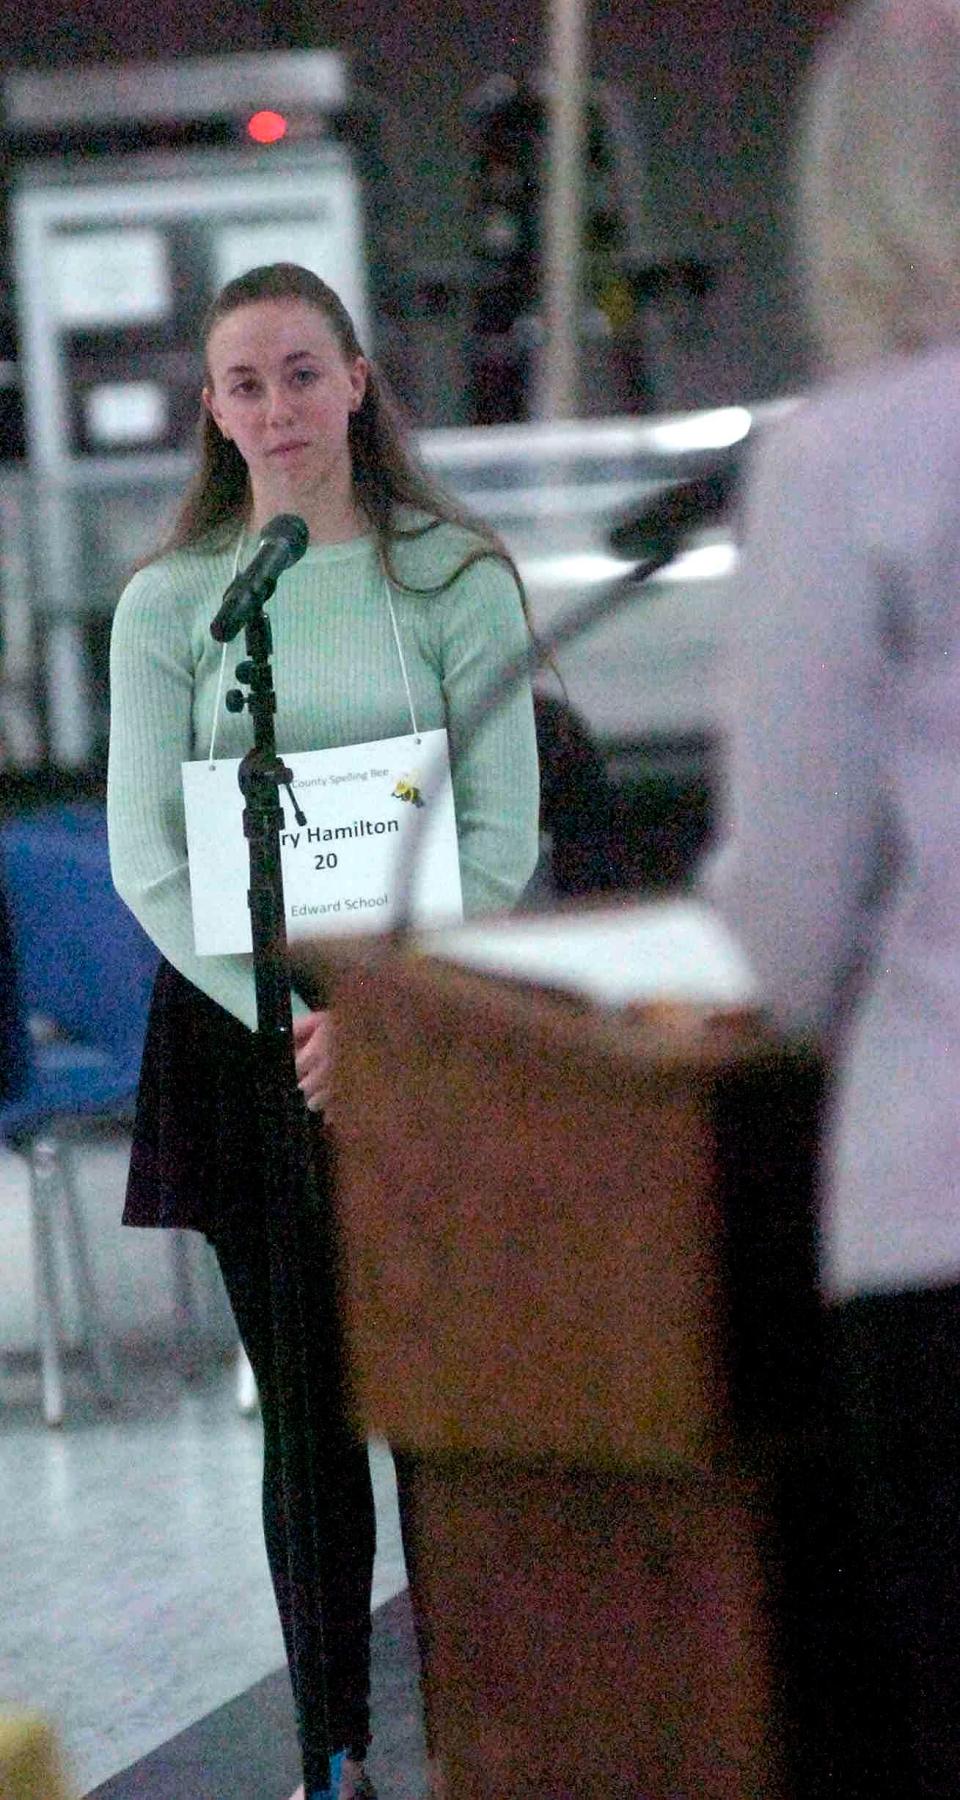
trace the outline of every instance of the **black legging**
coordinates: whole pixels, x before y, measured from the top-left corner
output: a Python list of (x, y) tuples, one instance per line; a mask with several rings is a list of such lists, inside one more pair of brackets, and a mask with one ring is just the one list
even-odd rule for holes
[[(348, 1416), (340, 1384), (336, 1342), (318, 1304), (317, 1329), (307, 1334), (305, 1350), (317, 1518), (325, 1676), (330, 1746), (362, 1760), (370, 1740), (369, 1700), (372, 1578), (375, 1546), (375, 1513), (367, 1447)], [(210, 1235), (241, 1339), (257, 1382), (264, 1439), (263, 1516), (266, 1551), (292, 1677), (300, 1741), (308, 1781), (325, 1786), (323, 1744), (324, 1695), (298, 1667), (294, 1649), (294, 1621), (298, 1608), (317, 1608), (318, 1596), (301, 1587), (292, 1592), (287, 1554), (279, 1405), (274, 1358), (268, 1243), (263, 1218), (251, 1212), (211, 1231)], [(426, 1632), (417, 1599), (415, 1540), (412, 1524), (414, 1475), (410, 1458), (394, 1453), (400, 1519), (420, 1660), (426, 1661)], [(331, 1305), (330, 1274), (316, 1240), (304, 1245), (302, 1289)], [(329, 1203), (325, 1190), (318, 1203)]]
[[(369, 1670), (372, 1580), (375, 1543), (374, 1505), (367, 1447), (346, 1416), (339, 1392), (335, 1347), (320, 1317), (315, 1332), (308, 1332), (305, 1346), (310, 1435), (315, 1456), (315, 1496), (320, 1583), (323, 1596), (322, 1626), (331, 1749), (346, 1749), (362, 1760), (369, 1740)], [(316, 1767), (320, 1786), (322, 1761), (314, 1756), (314, 1738), (323, 1742), (324, 1697), (322, 1693), (297, 1691), (294, 1622), (297, 1607), (315, 1608), (319, 1598), (302, 1587), (293, 1592), (288, 1568), (278, 1392), (275, 1371), (267, 1241), (262, 1222), (244, 1221), (218, 1231), (213, 1244), (245, 1352), (257, 1381), (264, 1438), (263, 1516), (266, 1551), (295, 1690), (294, 1695), (305, 1768)], [(303, 1270), (303, 1289), (308, 1295), (323, 1271), (309, 1264)]]
[[(305, 1353), (310, 1400), (309, 1446), (294, 1446), (295, 1463), (313, 1461), (320, 1582), (325, 1600), (322, 1622), (326, 1670), (305, 1671), (294, 1655), (294, 1620), (317, 1618), (318, 1595), (291, 1586), (288, 1568), (267, 1239), (264, 1223), (267, 1189), (260, 1111), (253, 1102), (262, 1080), (256, 1036), (161, 958), (147, 1030), (124, 1213), (126, 1224), (199, 1229), (214, 1245), (241, 1337), (258, 1384), (264, 1428), (264, 1522), (266, 1545), (291, 1671), (297, 1671), (295, 1699), (307, 1781), (327, 1787), (322, 1690), (327, 1691), (333, 1747), (362, 1755), (369, 1738), (370, 1601), (375, 1527), (367, 1449), (350, 1423), (339, 1384), (335, 1253), (328, 1247), (332, 1149), (318, 1119), (306, 1114), (312, 1175), (304, 1204), (316, 1212), (298, 1261), (311, 1313), (305, 1344), (292, 1346), (283, 1362)], [(416, 1602), (409, 1463), (395, 1456), (405, 1557), (422, 1660), (426, 1643)], [(305, 1633), (311, 1646), (320, 1633)]]

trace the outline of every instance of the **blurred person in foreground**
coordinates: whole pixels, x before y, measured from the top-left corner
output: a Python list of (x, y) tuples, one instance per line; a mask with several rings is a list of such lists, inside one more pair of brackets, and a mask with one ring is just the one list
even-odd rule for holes
[(872, 1794), (960, 1796), (960, 0), (869, 0), (852, 8), (826, 37), (810, 83), (799, 170), (800, 249), (810, 315), (826, 362), (823, 382), (763, 443), (748, 487), (741, 578), (728, 655), (730, 685), (723, 832), (703, 881), (746, 947), (773, 1017), (791, 1033), (811, 1033), (825, 1046), (831, 1073), (821, 1165), (820, 1260), (838, 1399), (835, 1423), (848, 1470), (867, 1587), (851, 1733), (875, 1750)]

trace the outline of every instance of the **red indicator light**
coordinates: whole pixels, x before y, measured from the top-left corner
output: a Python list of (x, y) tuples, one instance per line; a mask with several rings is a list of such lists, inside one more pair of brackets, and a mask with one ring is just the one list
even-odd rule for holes
[(261, 110), (252, 115), (248, 120), (246, 130), (250, 139), (259, 144), (269, 144), (279, 141), (286, 135), (288, 127), (286, 118), (280, 113), (270, 110)]

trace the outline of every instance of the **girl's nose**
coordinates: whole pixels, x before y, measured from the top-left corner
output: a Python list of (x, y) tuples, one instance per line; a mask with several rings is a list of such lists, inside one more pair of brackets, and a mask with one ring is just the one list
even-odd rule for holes
[(267, 395), (267, 411), (270, 422), (281, 422), (290, 418), (292, 410), (292, 405), (289, 393), (285, 386), (281, 386), (274, 389), (269, 389)]

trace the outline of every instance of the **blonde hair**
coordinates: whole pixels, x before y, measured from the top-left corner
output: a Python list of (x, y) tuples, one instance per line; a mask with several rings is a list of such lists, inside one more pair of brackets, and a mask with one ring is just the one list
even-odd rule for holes
[(800, 264), (811, 328), (836, 369), (853, 368), (878, 356), (922, 349), (960, 336), (960, 0), (862, 0), (833, 28), (816, 62), (808, 96), (798, 174)]

